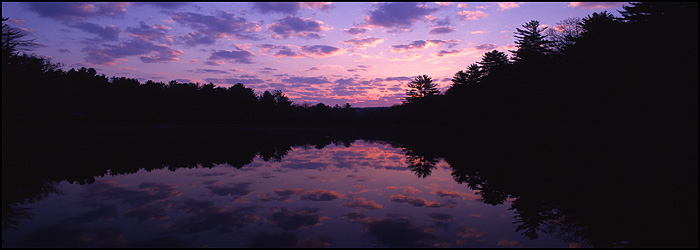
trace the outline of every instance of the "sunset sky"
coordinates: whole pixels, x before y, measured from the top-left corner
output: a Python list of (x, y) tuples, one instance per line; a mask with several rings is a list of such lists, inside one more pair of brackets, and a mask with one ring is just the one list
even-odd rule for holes
[(264, 2), (200, 3), (170, 2), (100, 3), (84, 2), (76, 3), (2, 2), (2, 16), (9, 19), (8, 24), (27, 32), (27, 37), (40, 44), (32, 51), (65, 65), (63, 69), (90, 67), (107, 76), (136, 78), (143, 83), (147, 80), (210, 83), (225, 87), (241, 82), (260, 94), (266, 90), (281, 90), (296, 104), (321, 102), (330, 105), (350, 103), (354, 107), (389, 106), (400, 103), (410, 81), (418, 75), (428, 74), (443, 92), (449, 87), (454, 73), (481, 59), (484, 53), (495, 49), (504, 52), (515, 49), (514, 31), (529, 20), (537, 20), (550, 27), (569, 17), (583, 18), (595, 12), (607, 11), (619, 17), (623, 2), (524, 2), (510, 3), (494, 2), (401, 2), (397, 3), (347, 2), (292, 2), (270, 3)]

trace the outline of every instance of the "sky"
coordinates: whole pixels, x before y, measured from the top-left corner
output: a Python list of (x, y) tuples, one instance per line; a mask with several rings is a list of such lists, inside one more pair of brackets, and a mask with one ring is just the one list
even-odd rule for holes
[(136, 78), (143, 84), (148, 80), (166, 83), (173, 80), (183, 83), (214, 84), (225, 88), (239, 82), (261, 94), (265, 91), (280, 90), (296, 104), (321, 102), (330, 106), (348, 103), (355, 107), (376, 107), (400, 104), (412, 79), (419, 75), (429, 75), (443, 93), (448, 88), (455, 73), (480, 60), (485, 52), (496, 50), (512, 55), (507, 51), (516, 49), (514, 31), (531, 20), (538, 20), (542, 26), (555, 27), (557, 23), (572, 17), (583, 18), (595, 12), (607, 11), (619, 18), (624, 2), (277, 2), (103, 2), (2, 2), (2, 15), (10, 26), (23, 30), (27, 39), (34, 39), (38, 45), (32, 52), (63, 64), (63, 70), (83, 67), (96, 69), (99, 75)]

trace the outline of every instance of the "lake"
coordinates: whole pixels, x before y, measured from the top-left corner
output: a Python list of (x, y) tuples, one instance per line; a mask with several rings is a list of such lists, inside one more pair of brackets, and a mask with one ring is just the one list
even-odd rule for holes
[[(697, 246), (697, 169), (686, 169), (698, 157), (689, 150), (679, 152), (684, 142), (673, 141), (674, 146), (661, 151), (627, 137), (618, 140), (607, 137), (605, 144), (593, 143), (599, 137), (548, 135), (456, 135), (449, 140), (442, 136), (403, 138), (383, 132), (374, 134), (340, 133), (326, 131), (210, 130), (193, 132), (174, 129), (156, 129), (146, 131), (67, 135), (57, 138), (35, 134), (3, 138), (3, 247), (495, 247)], [(660, 163), (667, 163), (665, 171), (650, 168)]]

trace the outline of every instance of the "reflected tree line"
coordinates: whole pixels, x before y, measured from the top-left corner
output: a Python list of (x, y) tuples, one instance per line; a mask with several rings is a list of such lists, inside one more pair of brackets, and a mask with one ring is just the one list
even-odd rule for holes
[(522, 133), (515, 131), (507, 132), (497, 129), (439, 137), (433, 135), (407, 136), (408, 131), (394, 129), (365, 131), (322, 129), (252, 129), (233, 131), (227, 128), (179, 128), (164, 129), (149, 128), (131, 131), (116, 130), (90, 135), (62, 135), (52, 132), (3, 135), (3, 230), (10, 230), (28, 216), (21, 205), (61, 191), (56, 185), (62, 181), (84, 184), (92, 183), (97, 177), (135, 173), (140, 170), (195, 168), (210, 168), (218, 164), (227, 164), (236, 168), (246, 167), (257, 157), (265, 161), (280, 161), (295, 147), (310, 147), (321, 149), (329, 145), (349, 147), (357, 140), (389, 144), (404, 151), (407, 168), (419, 178), (429, 178), (439, 161), (444, 160), (451, 169), (454, 180), (477, 192), (483, 203), (492, 205), (509, 204), (514, 212), (514, 230), (534, 240), (543, 234), (552, 234), (567, 242), (579, 242), (598, 247), (697, 247), (697, 142), (690, 139), (632, 132), (615, 135), (586, 132), (574, 133), (570, 132)]

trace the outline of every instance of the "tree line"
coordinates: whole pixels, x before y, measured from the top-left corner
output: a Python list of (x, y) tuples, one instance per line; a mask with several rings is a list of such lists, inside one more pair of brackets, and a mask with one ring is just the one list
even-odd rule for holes
[[(144, 83), (132, 78), (99, 76), (93, 68), (61, 70), (60, 65), (40, 56), (19, 53), (34, 43), (24, 39), (19, 31), (3, 23), (3, 125), (91, 122), (104, 123), (123, 121), (140, 123), (205, 124), (361, 126), (441, 126), (460, 127), (470, 125), (516, 124), (527, 125), (616, 125), (629, 126), (697, 124), (697, 3), (633, 3), (623, 6), (620, 19), (605, 11), (596, 12), (583, 18), (569, 18), (547, 28), (534, 19), (515, 30), (516, 48), (510, 57), (504, 52), (496, 50), (485, 53), (479, 62), (469, 65), (455, 73), (450, 88), (441, 94), (429, 75), (419, 75), (409, 84), (403, 103), (389, 108), (357, 112), (349, 104), (331, 107), (324, 104), (295, 104), (280, 91), (266, 91), (261, 95), (240, 83), (227, 88), (209, 84), (148, 81)], [(667, 27), (685, 27), (682, 32)]]

